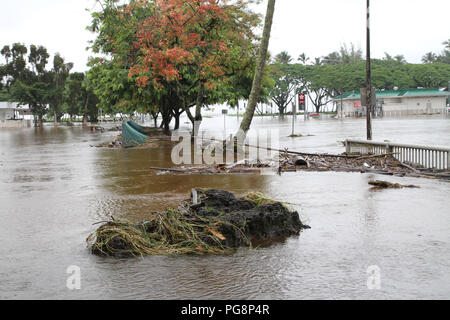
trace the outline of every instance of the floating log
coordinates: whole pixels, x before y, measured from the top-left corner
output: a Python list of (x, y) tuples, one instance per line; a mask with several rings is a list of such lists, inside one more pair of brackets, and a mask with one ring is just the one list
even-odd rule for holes
[(370, 181), (369, 184), (377, 188), (384, 189), (388, 189), (388, 188), (392, 189), (413, 188), (419, 188), (418, 186), (412, 185), (403, 185), (396, 183), (386, 182), (388, 181), (375, 180), (377, 181)]

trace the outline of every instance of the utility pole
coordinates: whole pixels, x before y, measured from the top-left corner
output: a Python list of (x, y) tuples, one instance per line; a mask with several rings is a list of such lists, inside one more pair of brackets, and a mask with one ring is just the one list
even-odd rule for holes
[(342, 58), (341, 65), (341, 69), (342, 73), (341, 76), (341, 94), (340, 109), (340, 113), (339, 118), (341, 119), (345, 118), (343, 116), (343, 95), (344, 91), (343, 87), (344, 67), (344, 62)]
[(295, 126), (296, 110), (296, 102), (294, 102), (296, 101), (292, 102), (292, 112), (293, 116), (292, 123), (292, 136), (296, 135), (295, 134)]
[(367, 98), (366, 107), (367, 129), (367, 140), (372, 140), (372, 130), (371, 119), (372, 105), (371, 107), (372, 101), (372, 95), (371, 72), (371, 58), (370, 49), (371, 51), (370, 44), (370, 0), (367, 0), (367, 46), (366, 69), (366, 78)]

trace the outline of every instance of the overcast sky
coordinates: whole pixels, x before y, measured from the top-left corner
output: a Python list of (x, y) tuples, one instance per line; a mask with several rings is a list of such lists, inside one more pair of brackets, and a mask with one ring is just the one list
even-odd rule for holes
[[(353, 43), (365, 51), (365, 0), (277, 0), (275, 18), (270, 46), (271, 53), (276, 54), (285, 50), (295, 57), (304, 51), (308, 57), (319, 57), (336, 50), (343, 44)], [(28, 44), (45, 45), (51, 54), (58, 52), (68, 60), (75, 63), (75, 70), (82, 71), (87, 69), (86, 64), (89, 53), (85, 50), (88, 40), (94, 36), (84, 28), (90, 23), (90, 15), (85, 9), (92, 9), (96, 0), (1, 0), (0, 19), (0, 46), (17, 42)], [(418, 63), (426, 52), (432, 51), (438, 53), (443, 49), (442, 42), (450, 38), (450, 0), (372, 0), (372, 58), (382, 58), (387, 51), (390, 55), (403, 54), (409, 62)], [(259, 12), (264, 12), (268, 1), (264, 0), (258, 8)]]

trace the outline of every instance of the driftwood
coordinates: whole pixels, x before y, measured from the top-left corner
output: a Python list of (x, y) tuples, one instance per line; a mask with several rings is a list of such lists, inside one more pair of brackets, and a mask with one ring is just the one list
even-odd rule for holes
[(417, 173), (419, 171), (414, 168), (400, 161), (399, 160), (400, 165), (401, 165), (406, 168), (411, 170)]
[(356, 158), (355, 159), (355, 160), (359, 160), (375, 158), (382, 157), (391, 156), (396, 154), (398, 153), (386, 153), (388, 154), (374, 155), (364, 156)]
[(450, 179), (450, 174), (442, 172), (437, 174), (433, 169), (420, 170), (420, 171), (410, 166), (399, 161), (390, 154), (359, 157), (336, 157), (319, 154), (303, 157), (309, 165), (308, 167), (295, 165), (298, 157), (284, 152), (280, 156), (280, 172), (292, 171), (292, 168), (302, 171), (324, 171), (351, 172), (370, 173), (383, 175), (404, 177), (405, 176), (423, 178)]
[(375, 180), (377, 181), (371, 181), (370, 180), (369, 185), (371, 185), (378, 189), (393, 189), (412, 188), (420, 188), (420, 187), (413, 185), (403, 185), (396, 183), (386, 182), (388, 181)]
[(164, 171), (180, 173), (185, 173), (185, 170), (180, 169), (166, 168), (151, 167), (148, 169), (156, 171)]
[[(268, 147), (255, 146), (247, 144), (246, 144), (242, 146), (244, 146), (250, 148), (260, 149), (282, 153), (291, 154), (289, 155), (306, 156), (321, 156), (325, 157), (342, 158), (355, 158), (360, 157), (357, 155), (349, 155), (341, 154), (343, 155), (325, 154), (321, 154), (307, 153), (301, 152), (291, 151), (287, 149), (281, 150)], [(200, 139), (207, 140), (207, 141), (222, 142), (222, 143), (225, 141), (214, 139), (199, 138)]]
[[(188, 166), (176, 168), (149, 168), (152, 170), (163, 172), (171, 172), (181, 174), (262, 174), (264, 169), (271, 169), (281, 175), (284, 172), (309, 171), (320, 171), (349, 172), (370, 173), (391, 176), (405, 177), (404, 176), (423, 178), (443, 179), (450, 180), (450, 172), (437, 172), (432, 169), (416, 169), (394, 158), (394, 153), (379, 155), (356, 156), (338, 155), (318, 154), (295, 152), (287, 150), (277, 150), (269, 148), (261, 148), (279, 152), (279, 160), (263, 163), (259, 161), (252, 163), (242, 161), (234, 164), (229, 164), (194, 166)], [(250, 147), (254, 146), (246, 145)]]

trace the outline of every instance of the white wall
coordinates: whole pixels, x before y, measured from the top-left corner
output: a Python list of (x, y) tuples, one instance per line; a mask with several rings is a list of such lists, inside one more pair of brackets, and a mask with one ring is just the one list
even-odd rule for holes
[(12, 109), (0, 108), (0, 120), (8, 120), (14, 118), (14, 109)]
[[(390, 116), (425, 114), (436, 114), (445, 112), (446, 104), (446, 97), (442, 96), (440, 97), (412, 97), (392, 98), (384, 98), (384, 102), (383, 108), (385, 115)], [(358, 111), (363, 109), (361, 108), (355, 108), (353, 104), (360, 101), (356, 99), (344, 101), (344, 114), (347, 116), (355, 116)], [(431, 108), (427, 105), (431, 103)]]

